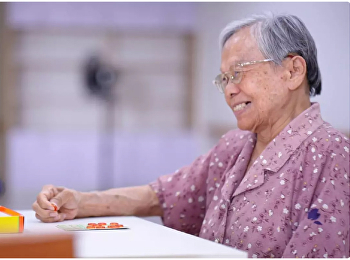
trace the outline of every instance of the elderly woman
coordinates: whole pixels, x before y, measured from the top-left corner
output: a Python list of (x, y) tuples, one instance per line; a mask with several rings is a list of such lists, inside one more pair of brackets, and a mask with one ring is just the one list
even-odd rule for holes
[[(169, 175), (163, 176), (150, 185), (87, 193), (46, 185), (33, 205), (37, 218), (45, 222), (60, 221), (77, 217), (115, 215), (161, 216), (166, 226), (239, 249), (248, 251), (250, 257), (349, 257), (349, 140), (321, 118), (319, 103), (310, 103), (310, 96), (321, 94), (321, 78), (317, 60), (315, 43), (306, 27), (297, 17), (290, 15), (267, 16), (252, 16), (251, 18), (229, 24), (221, 33), (221, 72), (213, 82), (224, 95), (227, 103), (237, 118), (239, 130), (233, 130), (224, 135), (215, 147), (189, 165)], [(55, 212), (51, 202), (57, 204), (59, 211)]]

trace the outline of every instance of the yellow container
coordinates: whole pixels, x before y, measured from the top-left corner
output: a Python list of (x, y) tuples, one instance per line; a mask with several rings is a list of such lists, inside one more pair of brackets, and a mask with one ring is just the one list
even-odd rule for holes
[(0, 212), (4, 213), (9, 216), (0, 216), (0, 233), (19, 233), (23, 232), (24, 226), (24, 216), (17, 212), (7, 208), (3, 206), (0, 206)]

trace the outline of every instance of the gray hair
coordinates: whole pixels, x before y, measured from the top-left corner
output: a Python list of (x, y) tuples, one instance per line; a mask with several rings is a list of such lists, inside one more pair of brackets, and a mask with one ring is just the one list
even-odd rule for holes
[(302, 21), (296, 16), (287, 14), (283, 15), (264, 14), (262, 15), (254, 15), (248, 18), (230, 23), (223, 29), (220, 35), (220, 47), (221, 51), (228, 39), (239, 30), (250, 26), (252, 35), (255, 39), (260, 50), (266, 59), (272, 59), (277, 64), (281, 65), (282, 61), (288, 54), (295, 53), (299, 55), (305, 59), (307, 67), (307, 78), (309, 86), (309, 90), (310, 96), (320, 95), (321, 91), (321, 76), (317, 60), (317, 49), (314, 41), (310, 33)]

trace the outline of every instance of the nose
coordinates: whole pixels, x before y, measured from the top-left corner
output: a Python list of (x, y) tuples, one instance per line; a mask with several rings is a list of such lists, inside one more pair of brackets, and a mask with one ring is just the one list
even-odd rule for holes
[(240, 91), (240, 87), (239, 89), (238, 84), (235, 84), (231, 82), (229, 82), (225, 88), (225, 96), (228, 98), (232, 98), (237, 95)]

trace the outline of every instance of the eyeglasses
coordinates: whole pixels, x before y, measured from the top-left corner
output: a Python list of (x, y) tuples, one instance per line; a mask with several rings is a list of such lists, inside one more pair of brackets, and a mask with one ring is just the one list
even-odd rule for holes
[(272, 61), (274, 59), (266, 59), (262, 60), (254, 61), (239, 63), (234, 66), (235, 68), (232, 72), (228, 72), (222, 73), (217, 76), (213, 82), (213, 83), (221, 93), (224, 93), (224, 91), (230, 80), (232, 84), (239, 84), (241, 81), (243, 74), (244, 71), (240, 70), (236, 70), (237, 66), (238, 68), (242, 68), (245, 66)]

